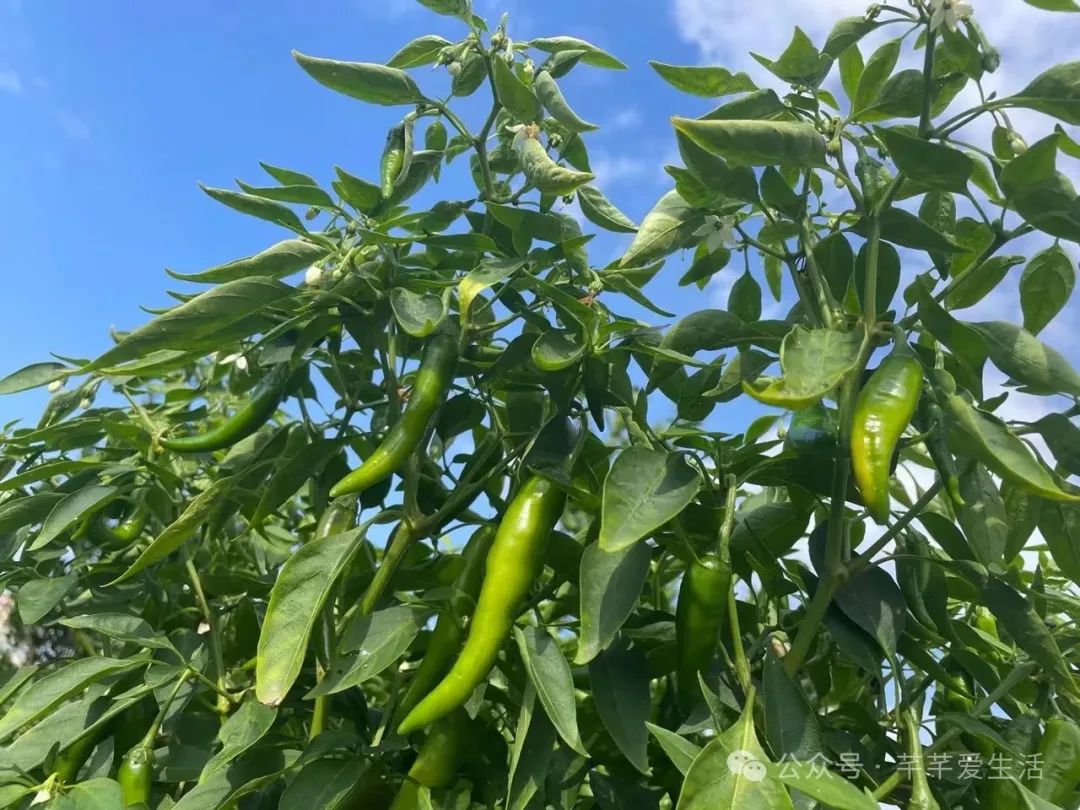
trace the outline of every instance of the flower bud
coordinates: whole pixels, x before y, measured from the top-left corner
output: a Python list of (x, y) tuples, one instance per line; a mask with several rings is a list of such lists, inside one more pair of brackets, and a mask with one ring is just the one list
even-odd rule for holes
[(48, 392), (54, 394), (58, 392), (63, 389), (64, 385), (64, 380), (59, 379), (53, 381), (49, 383), (47, 388)]
[(316, 266), (310, 266), (305, 273), (304, 281), (307, 286), (318, 286), (321, 282), (323, 273), (322, 269)]

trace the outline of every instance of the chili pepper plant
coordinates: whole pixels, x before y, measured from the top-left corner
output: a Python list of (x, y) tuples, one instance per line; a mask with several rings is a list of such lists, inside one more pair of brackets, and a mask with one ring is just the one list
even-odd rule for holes
[[(512, 20), (482, 20), (465, 0), (420, 0), (460, 33), (408, 41), (385, 65), (342, 54), (293, 54), (312, 87), (401, 112), (385, 141), (320, 183), (308, 171), (265, 164), (266, 180), (203, 191), (227, 209), (281, 226), (280, 242), (197, 273), (172, 273), (176, 299), (92, 360), (58, 355), (0, 379), (3, 395), (45, 386), (53, 393), (42, 416), (0, 431), (0, 585), (15, 602), (14, 623), (45, 643), (0, 685), (0, 807), (218, 809), (445, 808), (1071, 808), (1079, 801), (1080, 374), (1040, 334), (1067, 304), (1074, 285), (1080, 198), (1061, 166), (1079, 155), (1080, 61), (1018, 79), (1011, 95), (982, 93), (987, 74), (1007, 69), (966, 2), (927, 0), (875, 4), (815, 44), (799, 28), (782, 54), (756, 57), (776, 80), (768, 88), (723, 67), (651, 63), (657, 75), (687, 95), (671, 121), (670, 188), (638, 223), (616, 206), (590, 160), (591, 125), (559, 85), (569, 73), (628, 69), (622, 59), (573, 34), (515, 40)], [(739, 274), (726, 305), (675, 316), (653, 301), (657, 288), (705, 289), (717, 274)], [(1014, 320), (974, 321), (969, 311), (996, 290), (1020, 297)], [(622, 233), (626, 250), (606, 265), (589, 251), (593, 233)], [(1015, 396), (1046, 397), (1041, 419), (1009, 419)], [(1043, 114), (1026, 141), (1011, 122), (1019, 110)], [(439, 198), (449, 175), (472, 185), (464, 199)], [(729, 416), (741, 402), (761, 416), (747, 427)], [(1071, 0), (1039, 0), (1045, 14), (1077, 10)]]

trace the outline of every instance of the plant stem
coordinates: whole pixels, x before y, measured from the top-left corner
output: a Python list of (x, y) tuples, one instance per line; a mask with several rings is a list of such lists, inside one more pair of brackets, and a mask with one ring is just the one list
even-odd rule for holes
[(937, 31), (928, 27), (928, 31), (925, 46), (924, 65), (923, 69), (924, 77), (922, 108), (919, 126), (919, 136), (925, 139), (929, 137), (931, 130), (931, 115), (933, 80), (933, 72)]
[(389, 541), (383, 558), (375, 573), (373, 580), (365, 591), (359, 604), (359, 615), (364, 616), (370, 615), (388, 587), (405, 554), (421, 536), (412, 526), (408, 524), (406, 519), (401, 522)]
[(914, 520), (917, 516), (936, 496), (944, 486), (943, 480), (938, 478), (923, 494), (904, 515), (893, 524), (880, 538), (863, 553), (848, 564), (848, 572), (850, 576), (868, 567), (872, 562), (874, 556), (879, 552)]
[(216, 618), (206, 598), (199, 576), (192, 559), (189, 555), (185, 561), (185, 568), (192, 586), (197, 602), (208, 628), (210, 653), (214, 664), (217, 689), (216, 710), (224, 717), (228, 715), (231, 709), (231, 703), (223, 695), (227, 693), (225, 682), (225, 671), (219, 631)]

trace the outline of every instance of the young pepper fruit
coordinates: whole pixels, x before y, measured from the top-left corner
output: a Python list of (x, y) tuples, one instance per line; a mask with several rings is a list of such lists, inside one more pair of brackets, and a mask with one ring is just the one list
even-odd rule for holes
[(389, 810), (418, 810), (422, 807), (419, 797), (419, 787), (436, 788), (445, 787), (451, 784), (458, 768), (468, 753), (468, 736), (470, 721), (465, 710), (459, 708), (433, 725)]
[(698, 673), (705, 669), (716, 654), (721, 630), (727, 613), (728, 595), (732, 577), (731, 568), (718, 554), (708, 554), (690, 563), (686, 570), (680, 589), (676, 610), (677, 675), (679, 699), (684, 708), (690, 709), (695, 696), (699, 695)]
[(913, 416), (921, 394), (923, 383), (923, 368), (899, 333), (892, 354), (884, 360), (859, 392), (854, 409), (851, 440), (851, 453), (855, 482), (872, 517), (881, 525), (887, 522), (890, 509), (890, 485), (892, 459), (899, 440)]
[(1041, 774), (1029, 784), (1030, 789), (1038, 796), (1062, 807), (1073, 797), (1075, 789), (1080, 779), (1080, 726), (1063, 716), (1055, 716), (1048, 721), (1038, 748)]
[(484, 579), (465, 644), (450, 671), (438, 685), (405, 716), (398, 728), (398, 733), (404, 735), (428, 726), (465, 703), (494, 666), (499, 650), (510, 632), (523, 600), (543, 567), (543, 557), (549, 536), (562, 514), (565, 503), (565, 494), (550, 482), (538, 476), (528, 479), (508, 506), (499, 526), (486, 562)]
[(331, 498), (362, 492), (387, 478), (402, 467), (411, 453), (426, 440), (433, 426), (434, 417), (445, 399), (454, 377), (458, 356), (457, 337), (447, 330), (442, 330), (429, 337), (419, 368), (416, 373), (405, 409), (377, 449), (355, 470), (347, 475), (332, 487), (329, 494)]

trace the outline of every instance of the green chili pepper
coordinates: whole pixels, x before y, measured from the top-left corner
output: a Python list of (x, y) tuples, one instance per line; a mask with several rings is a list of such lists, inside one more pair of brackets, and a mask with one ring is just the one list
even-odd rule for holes
[(1041, 774), (1028, 785), (1036, 795), (1062, 807), (1073, 795), (1080, 778), (1080, 726), (1063, 716), (1055, 716), (1048, 721), (1042, 738), (1038, 746)]
[(435, 723), (426, 738), (410, 770), (406, 779), (389, 810), (418, 810), (421, 806), (419, 799), (419, 787), (435, 788), (446, 787), (452, 783), (458, 768), (469, 751), (469, 717), (463, 709), (458, 709)]
[(397, 731), (403, 735), (427, 726), (464, 704), (494, 666), (499, 650), (510, 632), (523, 600), (543, 566), (543, 556), (549, 536), (561, 516), (565, 502), (565, 493), (544, 479), (532, 476), (523, 486), (508, 506), (499, 526), (486, 562), (484, 579), (466, 641), (457, 660), (445, 678), (403, 719)]
[(106, 522), (105, 516), (100, 512), (92, 516), (87, 526), (87, 533), (91, 540), (101, 547), (108, 549), (117, 549), (125, 547), (140, 535), (148, 522), (149, 514), (148, 510), (140, 503), (133, 508), (116, 526), (110, 527)]
[(347, 475), (330, 490), (330, 497), (334, 498), (363, 491), (387, 478), (402, 467), (411, 453), (425, 442), (434, 424), (434, 418), (445, 398), (452, 382), (457, 361), (457, 342), (455, 336), (446, 331), (440, 331), (429, 339), (414, 380), (406, 407), (381, 444), (357, 469)]
[(732, 575), (730, 566), (717, 554), (708, 554), (694, 561), (687, 567), (680, 589), (676, 611), (676, 636), (678, 655), (678, 689), (680, 701), (685, 708), (689, 708), (699, 693), (698, 674), (706, 668), (716, 654), (721, 630), (726, 615)]
[(965, 503), (960, 491), (959, 475), (955, 459), (949, 448), (947, 438), (947, 425), (941, 407), (934, 398), (931, 390), (930, 395), (921, 398), (917, 412), (917, 425), (920, 430), (927, 434), (924, 439), (925, 446), (945, 486), (946, 491), (954, 504), (959, 508), (965, 507)]
[(400, 122), (390, 129), (387, 136), (380, 162), (380, 186), (383, 197), (388, 199), (393, 193), (395, 188), (408, 170), (406, 159), (408, 135), (406, 122)]
[(923, 385), (922, 367), (905, 342), (898, 340), (892, 354), (884, 360), (860, 391), (856, 401), (852, 427), (851, 452), (855, 482), (872, 517), (879, 523), (886, 524), (890, 509), (889, 485), (893, 455), (900, 437), (914, 414)]
[(345, 532), (355, 527), (358, 510), (358, 502), (356, 496), (345, 496), (334, 499), (324, 510), (316, 527), (313, 539), (317, 540)]
[(161, 445), (176, 452), (185, 453), (207, 452), (226, 448), (257, 431), (273, 415), (284, 396), (291, 373), (288, 363), (281, 363), (269, 372), (259, 384), (248, 403), (239, 409), (219, 426), (202, 434), (188, 437), (161, 440)]
[(427, 649), (410, 686), (398, 709), (401, 716), (407, 715), (445, 673), (453, 657), (460, 647), (465, 631), (464, 622), (472, 613), (483, 579), (484, 565), (495, 536), (495, 529), (490, 526), (482, 526), (472, 535), (462, 552), (464, 567), (454, 583), (454, 591), (446, 611), (439, 616), (429, 641)]
[(593, 173), (576, 171), (560, 165), (551, 159), (547, 151), (535, 136), (526, 133), (519, 146), (521, 167), (526, 179), (541, 192), (561, 196), (573, 193), (577, 188), (592, 181), (596, 177)]
[(924, 752), (919, 736), (920, 721), (914, 710), (910, 708), (902, 713), (902, 717), (907, 745), (911, 771), (911, 797), (907, 806), (908, 810), (940, 810), (940, 806), (936, 801), (931, 791), (926, 773)]
[(103, 723), (92, 731), (79, 737), (69, 746), (58, 754), (53, 765), (53, 772), (61, 783), (67, 784), (74, 782), (83, 766), (97, 745), (111, 733), (112, 722)]
[(1010, 747), (1000, 755), (1003, 760), (1000, 771), (995, 767), (994, 778), (985, 780), (981, 794), (982, 806), (986, 810), (1015, 810), (1024, 806), (1024, 802), (1014, 784), (1004, 776), (1008, 775), (1023, 781), (1028, 764), (1028, 757), (1036, 752), (1041, 734), (1038, 717), (1025, 715), (1010, 721), (1001, 735)]
[(148, 806), (153, 781), (154, 753), (152, 747), (141, 743), (125, 754), (121, 762), (116, 779), (121, 788), (123, 804), (125, 808)]
[(862, 189), (867, 207), (874, 207), (882, 200), (893, 179), (891, 174), (883, 164), (870, 156), (860, 142), (856, 141), (855, 146), (858, 155), (855, 167), (856, 176)]

